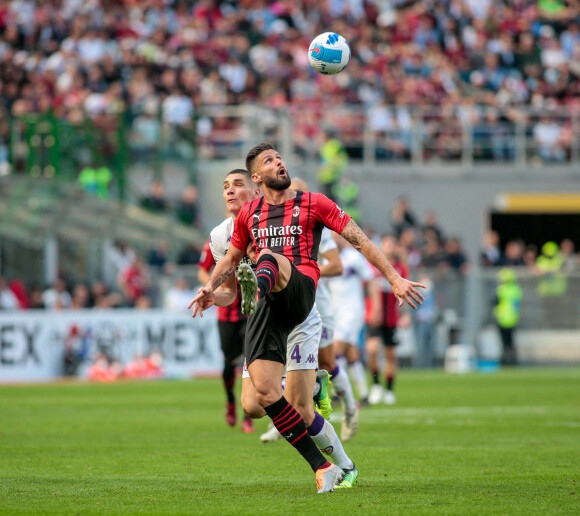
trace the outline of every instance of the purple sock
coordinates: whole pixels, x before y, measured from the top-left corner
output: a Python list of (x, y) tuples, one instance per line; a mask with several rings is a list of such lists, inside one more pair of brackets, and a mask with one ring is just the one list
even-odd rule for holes
[(335, 365), (335, 368), (331, 371), (330, 372), (330, 376), (331, 380), (339, 373), (339, 369), (338, 365)]
[(315, 412), (315, 417), (311, 425), (307, 428), (308, 432), (311, 436), (315, 436), (319, 434), (322, 430), (325, 421), (323, 417), (317, 412)]

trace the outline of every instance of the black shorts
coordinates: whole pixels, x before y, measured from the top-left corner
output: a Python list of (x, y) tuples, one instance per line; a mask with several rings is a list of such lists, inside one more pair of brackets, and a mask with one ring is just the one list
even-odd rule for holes
[(367, 325), (367, 333), (368, 337), (380, 337), (382, 340), (384, 346), (389, 347), (393, 347), (398, 345), (398, 341), (395, 335), (396, 328), (392, 327), (384, 326), (373, 326)]
[(218, 328), (220, 336), (221, 346), (224, 356), (224, 360), (225, 364), (234, 362), (244, 351), (244, 344), (247, 320), (245, 318), (237, 322), (230, 322), (218, 321)]
[(290, 279), (285, 289), (279, 292), (269, 294), (258, 302), (256, 312), (248, 318), (245, 340), (245, 350), (246, 362), (248, 366), (256, 359), (269, 360), (286, 364), (286, 350), (288, 336), (295, 326), (303, 322), (307, 317), (314, 305), (316, 290), (314, 281), (309, 277), (303, 274), (291, 263), (292, 271)]

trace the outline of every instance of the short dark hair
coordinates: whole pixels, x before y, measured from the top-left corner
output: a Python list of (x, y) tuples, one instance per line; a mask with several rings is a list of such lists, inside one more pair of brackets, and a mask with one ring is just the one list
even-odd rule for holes
[(258, 186), (253, 180), (250, 173), (247, 170), (243, 169), (233, 169), (226, 174), (226, 178), (230, 176), (230, 175), (237, 174), (244, 176), (245, 179), (248, 185), (254, 187), (258, 187)]
[(276, 150), (272, 143), (266, 142), (262, 142), (251, 149), (248, 153), (246, 159), (246, 168), (251, 174), (252, 170), (252, 165), (257, 156), (264, 151), (269, 150)]

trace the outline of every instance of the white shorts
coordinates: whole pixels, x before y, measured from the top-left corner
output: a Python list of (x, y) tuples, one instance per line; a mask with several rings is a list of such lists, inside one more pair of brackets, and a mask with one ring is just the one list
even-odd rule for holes
[(334, 339), (338, 341), (345, 342), (349, 344), (357, 346), (360, 338), (360, 335), (364, 327), (364, 313), (356, 311), (348, 313), (338, 314), (335, 319), (334, 334)]
[(322, 349), (332, 345), (334, 338), (334, 319), (330, 296), (327, 290), (318, 286), (316, 297), (316, 305), (321, 317), (322, 323), (322, 329), (319, 349)]
[[(295, 327), (289, 335), (287, 345), (286, 365), (283, 375), (285, 377), (287, 371), (318, 369), (318, 345), (320, 341), (322, 330), (321, 318), (315, 304), (307, 318), (299, 325)], [(245, 360), (244, 362), (242, 378), (248, 378), (250, 377)]]

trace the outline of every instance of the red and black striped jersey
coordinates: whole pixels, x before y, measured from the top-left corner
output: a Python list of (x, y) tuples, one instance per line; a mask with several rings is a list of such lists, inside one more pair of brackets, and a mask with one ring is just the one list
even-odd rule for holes
[[(391, 328), (397, 327), (399, 316), (399, 306), (398, 301), (391, 288), (391, 285), (378, 269), (372, 267), (375, 281), (379, 289), (381, 304), (381, 325)], [(405, 263), (393, 259), (391, 263), (393, 267), (402, 278), (409, 279), (409, 270)], [(365, 300), (366, 310), (366, 322), (369, 323), (373, 308), (373, 302), (368, 296)]]
[[(227, 306), (217, 306), (217, 312), (218, 320), (222, 322), (238, 322), (241, 320), (246, 319), (246, 316), (241, 313), (241, 293), (238, 285), (236, 300), (233, 303)], [(205, 270), (209, 273), (215, 264), (214, 258), (210, 248), (210, 241), (209, 237), (204, 246), (198, 266)]]
[(244, 205), (236, 218), (231, 244), (239, 250), (245, 251), (250, 241), (257, 257), (262, 249), (267, 249), (285, 256), (304, 274), (312, 278), (316, 285), (320, 276), (317, 260), (321, 233), (324, 226), (340, 234), (351, 218), (332, 201), (322, 194), (298, 191), (296, 197), (277, 205), (271, 205), (265, 202), (263, 197)]

